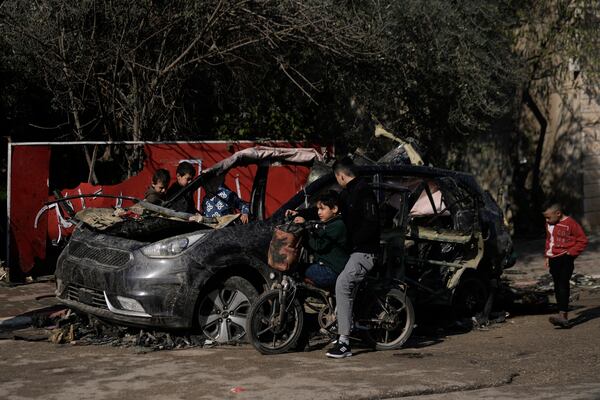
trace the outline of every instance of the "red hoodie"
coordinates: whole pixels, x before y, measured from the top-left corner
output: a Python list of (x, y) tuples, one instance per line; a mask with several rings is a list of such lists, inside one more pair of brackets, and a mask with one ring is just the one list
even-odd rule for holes
[(572, 218), (568, 216), (553, 225), (546, 224), (546, 231), (545, 256), (551, 258), (566, 254), (576, 257), (582, 253), (589, 242), (581, 226)]

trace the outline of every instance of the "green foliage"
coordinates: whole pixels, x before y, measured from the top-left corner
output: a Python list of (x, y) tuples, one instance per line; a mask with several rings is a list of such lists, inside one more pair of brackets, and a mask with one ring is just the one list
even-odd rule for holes
[(57, 131), (82, 139), (136, 139), (155, 140), (201, 138), (247, 139), (261, 137), (316, 140), (351, 147), (368, 142), (372, 134), (373, 115), (399, 135), (416, 137), (436, 154), (443, 154), (445, 145), (487, 130), (490, 122), (507, 112), (520, 74), (508, 34), (513, 10), (495, 1), (466, 0), (461, 2), (406, 0), (350, 1), (326, 0), (242, 1), (196, 0), (115, 2), (107, 0), (43, 0), (32, 2), (6, 0), (0, 10), (0, 33), (5, 38), (12, 66), (51, 95), (53, 112), (67, 122)]
[(462, 135), (469, 135), (485, 132), (492, 121), (509, 111), (520, 74), (518, 61), (512, 53), (506, 22), (506, 11), (500, 8), (497, 2), (465, 1), (461, 2), (404, 0), (397, 2), (388, 17), (392, 34), (388, 36), (388, 55), (381, 63), (385, 68), (376, 68), (383, 73), (375, 83), (375, 90), (379, 96), (372, 92), (367, 95), (376, 102), (369, 109), (380, 109), (379, 115), (384, 115), (389, 127), (407, 136), (415, 136), (431, 148), (434, 154), (441, 155), (449, 142), (462, 140)]

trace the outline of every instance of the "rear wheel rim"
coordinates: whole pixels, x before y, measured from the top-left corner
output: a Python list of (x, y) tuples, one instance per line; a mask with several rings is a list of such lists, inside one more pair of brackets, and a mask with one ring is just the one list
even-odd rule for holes
[(369, 338), (379, 346), (385, 348), (396, 348), (403, 344), (408, 338), (412, 329), (412, 311), (407, 303), (400, 297), (391, 294), (387, 294), (383, 296), (377, 296), (373, 304), (370, 308), (369, 316), (377, 321), (376, 325), (368, 330)]

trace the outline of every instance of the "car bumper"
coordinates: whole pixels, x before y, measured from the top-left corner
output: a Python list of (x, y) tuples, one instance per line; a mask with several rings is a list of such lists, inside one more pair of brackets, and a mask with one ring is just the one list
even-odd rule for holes
[(145, 327), (175, 329), (189, 329), (189, 322), (179, 317), (146, 317), (118, 314), (107, 309), (106, 310), (98, 307), (92, 306), (76, 301), (59, 298), (59, 301), (70, 308), (80, 312), (93, 315), (101, 319), (133, 327)]
[[(193, 311), (198, 292), (190, 282), (188, 271), (190, 260), (181, 257), (168, 260), (160, 259), (150, 259), (141, 255), (139, 248), (144, 244), (115, 238), (114, 242), (104, 236), (102, 244), (93, 241), (93, 238), (82, 234), (72, 239), (59, 258), (55, 275), (57, 280), (56, 296), (60, 302), (76, 310), (94, 315), (103, 319), (126, 325), (174, 329), (189, 328), (193, 325)], [(119, 253), (119, 257), (110, 258), (106, 255), (110, 253)], [(83, 245), (85, 250), (79, 250)]]

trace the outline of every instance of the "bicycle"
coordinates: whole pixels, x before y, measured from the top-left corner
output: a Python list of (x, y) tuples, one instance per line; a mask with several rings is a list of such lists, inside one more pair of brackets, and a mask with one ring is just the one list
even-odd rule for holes
[[(318, 288), (305, 281), (297, 270), (281, 272), (277, 281), (270, 290), (263, 293), (252, 305), (249, 316), (247, 330), (250, 342), (261, 354), (280, 354), (294, 349), (302, 336), (306, 313), (316, 314), (320, 330), (332, 336), (335, 335), (336, 318), (335, 313), (335, 295), (329, 290)], [(407, 294), (407, 285), (399, 279), (391, 278), (381, 270), (388, 264), (382, 259), (356, 288), (354, 305), (354, 331), (358, 333), (378, 350), (388, 350), (400, 348), (411, 335), (415, 318), (411, 301)]]

